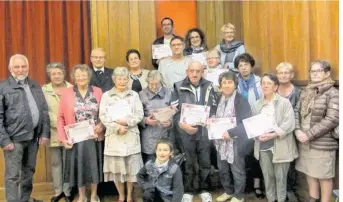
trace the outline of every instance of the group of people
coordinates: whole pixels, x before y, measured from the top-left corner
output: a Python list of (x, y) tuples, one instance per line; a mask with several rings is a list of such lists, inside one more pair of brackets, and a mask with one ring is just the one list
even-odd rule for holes
[[(71, 77), (75, 85), (66, 82), (66, 69), (62, 63), (49, 63), (46, 68), (50, 82), (42, 87), (28, 77), (29, 63), (24, 55), (17, 54), (12, 56), (9, 63), (10, 77), (0, 84), (0, 145), (4, 152), (6, 200), (10, 202), (27, 201), (40, 201), (30, 197), (32, 190), (32, 178), (35, 170), (36, 158), (39, 144), (50, 145), (53, 181), (55, 192), (51, 202), (59, 201), (63, 196), (66, 201), (72, 201), (71, 187), (78, 186), (78, 202), (88, 201), (85, 186), (91, 186), (90, 202), (99, 201), (97, 186), (102, 182), (114, 182), (119, 194), (118, 202), (133, 202), (133, 186), (136, 182), (143, 190), (143, 202), (191, 202), (197, 193), (203, 202), (212, 202), (210, 172), (214, 161), (220, 173), (220, 180), (225, 192), (213, 201), (244, 202), (247, 177), (247, 166), (252, 174), (254, 191), (257, 197), (264, 198), (263, 185), (268, 202), (292, 200), (291, 196), (296, 178), (296, 170), (306, 175), (309, 189), (310, 201), (330, 202), (335, 170), (336, 152), (338, 148), (339, 96), (330, 75), (331, 69), (329, 63), (319, 59), (309, 65), (309, 83), (302, 91), (291, 83), (294, 76), (293, 66), (285, 61), (276, 66), (276, 75), (267, 73), (260, 77), (252, 72), (255, 62), (254, 58), (246, 52), (243, 43), (234, 39), (235, 29), (231, 23), (222, 27), (222, 42), (208, 51), (204, 33), (198, 28), (191, 29), (184, 39), (173, 34), (173, 20), (165, 17), (161, 22), (164, 35), (152, 44), (170, 44), (173, 56), (151, 61), (156, 70), (147, 70), (142, 68), (140, 52), (134, 49), (128, 50), (126, 56), (128, 67), (117, 67), (113, 69), (105, 67), (106, 55), (102, 48), (93, 49), (90, 56), (91, 66), (82, 64), (72, 67)], [(182, 104), (190, 104), (208, 106), (210, 110), (209, 118), (234, 118), (235, 127), (222, 134), (222, 139), (210, 142), (206, 125), (191, 125), (180, 122)], [(254, 139), (248, 139), (242, 120), (264, 113), (272, 123), (271, 132)], [(93, 121), (95, 138), (76, 143), (71, 141), (65, 131), (66, 126), (89, 120)], [(160, 122), (152, 115), (154, 110), (170, 106), (178, 110), (170, 120)], [(124, 118), (112, 120), (113, 114), (125, 109), (110, 107), (120, 102), (130, 106), (131, 114)], [(218, 77), (218, 86), (203, 78), (210, 69), (228, 69)], [(206, 64), (191, 58), (192, 54), (203, 52), (206, 56)], [(175, 154), (184, 155), (184, 162), (174, 160)]]

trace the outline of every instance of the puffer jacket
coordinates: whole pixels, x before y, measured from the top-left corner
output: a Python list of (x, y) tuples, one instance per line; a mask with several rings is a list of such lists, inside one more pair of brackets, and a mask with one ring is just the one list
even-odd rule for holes
[[(332, 133), (334, 129), (338, 126), (339, 122), (339, 91), (331, 84), (326, 84), (319, 87), (311, 110), (311, 114), (310, 129), (305, 133), (309, 138), (310, 146), (315, 149), (322, 150), (334, 150), (338, 149), (338, 141), (334, 138)], [(295, 119), (296, 123), (295, 130), (301, 130), (301, 116), (300, 112), (302, 102), (299, 100), (297, 105), (294, 110), (295, 112)]]

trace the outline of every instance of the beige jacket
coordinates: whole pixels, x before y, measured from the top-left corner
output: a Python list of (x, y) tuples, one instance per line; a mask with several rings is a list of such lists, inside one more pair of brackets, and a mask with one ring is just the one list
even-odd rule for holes
[[(43, 85), (42, 90), (43, 92), (48, 105), (49, 114), (50, 120), (50, 131), (51, 135), (50, 140), (50, 145), (51, 147), (55, 147), (62, 146), (62, 144), (58, 141), (57, 130), (57, 115), (60, 98), (56, 93), (52, 86), (52, 85), (51, 81), (50, 83)], [(70, 87), (73, 85), (65, 81), (66, 87)]]
[[(273, 163), (277, 163), (290, 162), (298, 157), (298, 152), (297, 147), (293, 133), (293, 131), (295, 128), (295, 120), (293, 108), (289, 100), (284, 98), (277, 94), (276, 93), (273, 101), (275, 109), (275, 119), (277, 127), (276, 126), (275, 131), (279, 136), (274, 139), (273, 158)], [(255, 103), (252, 107), (252, 111), (253, 115), (259, 114), (263, 107), (265, 102), (263, 97)], [(257, 160), (259, 160), (260, 142), (256, 139), (254, 149), (254, 155)]]
[[(147, 88), (148, 84), (147, 82), (147, 78), (148, 74), (150, 71), (145, 69), (142, 69), (142, 75), (139, 79), (140, 83), (141, 83), (142, 89), (143, 89)], [(132, 89), (133, 80), (129, 75), (129, 80), (128, 85), (129, 89)]]
[[(104, 154), (110, 156), (127, 156), (141, 152), (140, 136), (139, 134), (138, 125), (142, 120), (144, 115), (143, 111), (143, 107), (138, 94), (132, 90), (128, 90), (122, 93), (118, 93), (114, 87), (112, 89), (104, 93), (101, 100), (100, 106), (99, 117), (101, 121), (106, 127), (105, 142)], [(123, 135), (119, 135), (118, 132), (121, 126), (118, 124), (109, 120), (109, 113), (108, 106), (112, 103), (121, 100), (129, 101), (128, 102), (130, 105), (133, 112), (133, 115), (127, 118), (128, 129), (127, 133)], [(121, 109), (119, 107), (118, 111)]]

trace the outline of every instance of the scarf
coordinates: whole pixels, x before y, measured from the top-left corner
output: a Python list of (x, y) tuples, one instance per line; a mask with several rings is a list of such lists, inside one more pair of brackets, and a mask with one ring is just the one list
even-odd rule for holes
[(224, 64), (228, 63), (228, 62), (232, 63), (234, 59), (236, 49), (243, 45), (244, 43), (241, 41), (234, 41), (229, 45), (227, 45), (223, 39), (220, 43), (220, 48), (222, 52), (226, 53), (225, 59), (225, 63)]
[(192, 45), (191, 50), (192, 50), (192, 54), (195, 53), (195, 54), (204, 52), (204, 48), (202, 47), (193, 47)]
[(238, 74), (238, 81), (239, 81), (238, 85), (242, 96), (248, 100), (249, 91), (252, 87), (253, 88), (256, 100), (259, 100), (260, 96), (257, 89), (256, 84), (255, 77), (253, 73), (251, 73), (248, 80), (246, 80), (240, 75), (242, 74)]
[(334, 85), (334, 81), (330, 78), (332, 77), (329, 77), (318, 83), (316, 83), (310, 82), (303, 91), (300, 95), (300, 101), (302, 104), (300, 114), (301, 112), (301, 117), (305, 117), (307, 115), (311, 113), (311, 109), (314, 103), (315, 97), (316, 96), (318, 92), (318, 88), (324, 85), (329, 85), (333, 86)]

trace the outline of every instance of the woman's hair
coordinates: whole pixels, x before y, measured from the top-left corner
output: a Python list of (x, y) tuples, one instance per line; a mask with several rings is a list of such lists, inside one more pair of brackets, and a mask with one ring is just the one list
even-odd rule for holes
[(115, 80), (115, 77), (124, 76), (126, 76), (128, 79), (129, 75), (129, 72), (127, 68), (125, 67), (116, 67), (113, 72), (112, 77), (114, 77)]
[(49, 78), (50, 78), (51, 74), (50, 73), (51, 69), (60, 69), (63, 73), (64, 76), (66, 73), (66, 69), (64, 65), (62, 63), (58, 62), (52, 62), (54, 63), (49, 63), (46, 67), (46, 71)]
[(236, 89), (238, 85), (238, 80), (236, 74), (230, 71), (228, 72), (224, 72), (220, 74), (218, 80), (220, 88), (221, 86), (221, 82), (224, 80), (222, 79), (228, 80), (232, 80), (235, 84)]
[(310, 69), (311, 71), (312, 66), (315, 64), (320, 64), (322, 67), (325, 73), (329, 71), (331, 71), (331, 67), (329, 63), (327, 61), (323, 60), (316, 60), (312, 62), (311, 62), (309, 71)]
[(235, 26), (233, 24), (229, 23), (228, 24), (224, 24), (221, 28), (221, 33), (222, 35), (226, 28), (227, 29), (232, 29), (235, 33), (236, 29), (235, 31)]
[(278, 77), (274, 74), (270, 73), (266, 73), (262, 76), (261, 81), (262, 84), (263, 77), (267, 77), (271, 80), (272, 80), (275, 85), (279, 86), (280, 85)]
[(173, 36), (171, 40), (170, 41), (170, 46), (173, 41), (179, 39), (183, 44), (185, 42), (183, 38), (180, 36)]
[(185, 37), (185, 48), (190, 48), (191, 46), (191, 41), (190, 36), (192, 32), (197, 32), (199, 34), (201, 41), (201, 42), (200, 46), (204, 48), (205, 50), (209, 50), (208, 49), (206, 41), (206, 38), (204, 33), (201, 29), (197, 28), (193, 28), (189, 30), (188, 30)]
[(294, 68), (293, 65), (287, 62), (282, 62), (276, 67), (276, 71), (278, 71), (282, 68), (286, 68), (288, 71), (293, 72), (294, 72)]
[(161, 73), (157, 70), (153, 70), (149, 72), (147, 76), (147, 80), (146, 78), (147, 83), (149, 83), (149, 81), (159, 79), (162, 85), (163, 85), (163, 77)]
[(90, 80), (92, 76), (92, 71), (87, 64), (77, 64), (79, 65), (75, 65), (72, 70), (71, 74), (71, 78), (74, 82), (75, 80), (75, 72), (76, 70), (80, 70), (84, 72), (87, 72), (88, 76), (89, 81)]
[(141, 59), (141, 56), (139, 51), (135, 49), (131, 49), (127, 51), (126, 55), (126, 59), (127, 63), (129, 60), (129, 56), (134, 53), (135, 54), (137, 54), (139, 59)]
[(240, 62), (245, 62), (250, 63), (251, 67), (254, 67), (255, 63), (255, 61), (253, 57), (248, 53), (244, 53), (239, 55), (235, 58), (234, 62), (234, 66), (237, 70)]
[(167, 144), (169, 147), (171, 152), (172, 152), (174, 148), (173, 149), (173, 144), (170, 142), (171, 141), (165, 138), (161, 139), (156, 142), (155, 150), (157, 150), (158, 145), (161, 144)]

